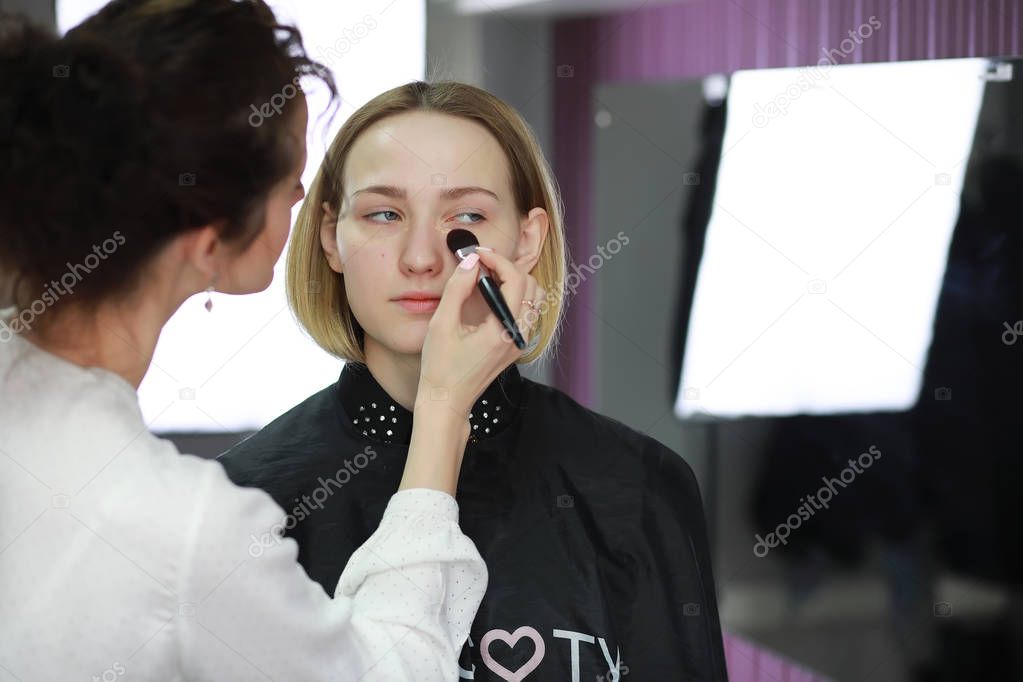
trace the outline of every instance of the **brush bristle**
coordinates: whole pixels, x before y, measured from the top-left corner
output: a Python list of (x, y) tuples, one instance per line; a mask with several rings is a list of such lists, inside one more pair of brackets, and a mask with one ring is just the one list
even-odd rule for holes
[(448, 234), (446, 239), (448, 248), (454, 253), (458, 250), (471, 246), (478, 246), (479, 242), (475, 235), (469, 230), (459, 228), (451, 230)]

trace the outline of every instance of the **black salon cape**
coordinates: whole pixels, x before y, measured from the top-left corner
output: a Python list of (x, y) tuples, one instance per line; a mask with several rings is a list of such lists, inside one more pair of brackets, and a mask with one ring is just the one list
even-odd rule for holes
[[(492, 681), (520, 679), (530, 682), (589, 682), (596, 679), (642, 682), (727, 680), (701, 497), (691, 468), (674, 451), (615, 420), (592, 412), (556, 389), (525, 379), (512, 364), (509, 369), (521, 383), (521, 402), (509, 426), (491, 438), (468, 443), (456, 494), (462, 531), (473, 540), (489, 568), (489, 585), (460, 659), (461, 679)], [(339, 400), (339, 383), (315, 394), (219, 458), (236, 484), (264, 488), (298, 523), (286, 534), (298, 541), (300, 564), (331, 596), (348, 559), (377, 527), (390, 497), (398, 489), (409, 446), (377, 442), (361, 435)], [(347, 469), (355, 472), (343, 487), (329, 484), (330, 496), (307, 514), (296, 505), (359, 453), (371, 451), (375, 456)], [(479, 647), (489, 631), (485, 653)]]

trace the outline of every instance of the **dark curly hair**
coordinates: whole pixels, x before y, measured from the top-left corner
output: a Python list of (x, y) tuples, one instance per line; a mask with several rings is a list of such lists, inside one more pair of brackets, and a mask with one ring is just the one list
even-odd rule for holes
[[(81, 278), (74, 290), (74, 302), (87, 305), (134, 290), (150, 258), (176, 235), (207, 225), (215, 225), (223, 241), (244, 250), (262, 231), (266, 193), (295, 167), (297, 151), (285, 132), (300, 76), (312, 75), (327, 85), (333, 102), (338, 92), (327, 68), (307, 57), (298, 29), (280, 24), (262, 0), (115, 0), (60, 38), (13, 15), (0, 15), (0, 68), (5, 86), (0, 95), (0, 280), (6, 280), (18, 308), (27, 306), (91, 254), (105, 262)], [(272, 115), (252, 117), (271, 101), (285, 103)]]

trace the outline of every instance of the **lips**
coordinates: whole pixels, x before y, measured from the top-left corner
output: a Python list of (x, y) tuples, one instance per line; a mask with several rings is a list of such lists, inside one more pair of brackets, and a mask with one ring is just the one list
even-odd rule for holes
[(439, 304), (439, 297), (428, 294), (409, 294), (394, 300), (409, 313), (429, 313), (435, 311)]

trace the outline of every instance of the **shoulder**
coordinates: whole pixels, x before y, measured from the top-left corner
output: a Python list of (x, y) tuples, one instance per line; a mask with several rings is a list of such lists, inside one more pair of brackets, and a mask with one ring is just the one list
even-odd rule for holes
[(283, 512), (263, 490), (243, 488), (233, 483), (218, 462), (179, 452), (173, 443), (147, 433), (138, 436), (127, 451), (116, 458), (85, 490), (96, 504), (96, 508), (113, 523), (147, 530), (145, 536), (160, 544), (167, 540), (179, 550), (188, 552), (188, 545), (196, 543), (196, 538), (210, 535), (236, 538), (240, 529), (268, 525), (283, 517)]
[(526, 379), (530, 390), (530, 417), (537, 420), (556, 450), (583, 461), (590, 470), (613, 471), (618, 479), (642, 479), (656, 487), (663, 483), (695, 490), (697, 486), (696, 478), (690, 466), (682, 456), (658, 440), (616, 419), (588, 408), (558, 389)]
[(337, 386), (336, 382), (313, 394), (272, 421), (254, 435), (248, 438), (229, 452), (245, 452), (254, 451), (271, 444), (275, 447), (301, 441), (323, 428), (325, 418), (332, 422), (337, 422), (340, 403), (337, 397)]
[(241, 485), (262, 487), (272, 492), (274, 488), (287, 488), (291, 479), (299, 479), (320, 453), (330, 453), (341, 437), (341, 415), (336, 382), (309, 397), (218, 457), (231, 480)]
[(184, 594), (189, 589), (208, 590), (249, 556), (249, 547), (254, 542), (267, 543), (268, 534), (285, 514), (263, 490), (240, 488), (231, 482), (217, 462), (179, 452), (173, 444), (144, 431), (136, 434), (130, 443), (112, 456), (70, 501), (68, 508), (81, 522), (149, 575), (186, 601)]
[[(180, 453), (173, 444), (149, 433), (132, 386), (108, 372), (77, 367), (26, 348), (17, 358), (0, 347), (0, 449), (21, 461), (32, 463), (32, 475), (0, 477), (0, 493), (10, 499), (43, 501), (63, 507), (78, 520), (72, 531), (86, 537), (99, 536), (104, 543), (82, 542), (82, 551), (101, 552), (95, 547), (108, 546), (167, 588), (179, 582), (181, 574), (205, 560), (204, 554), (245, 553), (251, 540), (245, 529), (267, 527), (285, 515), (266, 493), (258, 490), (244, 490), (231, 483), (219, 463)], [(55, 536), (45, 542), (59, 543)]]

